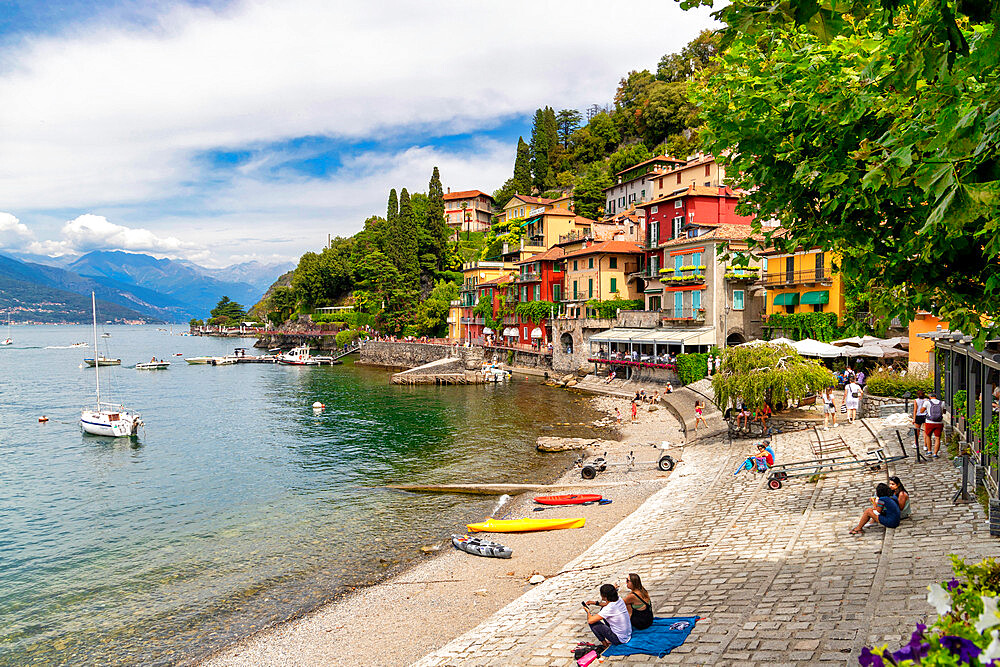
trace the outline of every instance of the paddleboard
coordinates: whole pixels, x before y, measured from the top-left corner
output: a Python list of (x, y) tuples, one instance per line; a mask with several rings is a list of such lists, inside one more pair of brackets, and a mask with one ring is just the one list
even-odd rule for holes
[(566, 495), (559, 495), (535, 497), (534, 501), (540, 504), (547, 505), (572, 505), (598, 501), (602, 500), (601, 494), (568, 494)]

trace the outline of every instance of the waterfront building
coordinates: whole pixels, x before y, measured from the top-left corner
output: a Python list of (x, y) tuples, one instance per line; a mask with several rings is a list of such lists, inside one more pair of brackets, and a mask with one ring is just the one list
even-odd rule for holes
[[(554, 246), (545, 252), (517, 262), (520, 271), (515, 280), (512, 297), (516, 304), (542, 301), (550, 303), (553, 315), (563, 297), (563, 262), (564, 252), (562, 247)], [(551, 342), (551, 317), (543, 317), (537, 323), (516, 314), (506, 314), (504, 322), (504, 339), (523, 344), (537, 344), (543, 347)]]
[(478, 286), (513, 272), (515, 268), (513, 264), (496, 261), (475, 260), (463, 264), (463, 284), (459, 292), (459, 299), (451, 302), (448, 319), (449, 329), (449, 338), (458, 341), (471, 341), (473, 332), (478, 331), (480, 335), (485, 323), (481, 317), (476, 317), (472, 312), (478, 302), (479, 292)]
[(467, 337), (474, 344), (481, 344), (485, 341), (487, 336), (492, 336), (499, 342), (502, 336), (502, 327), (497, 324), (498, 315), (505, 309), (509, 288), (513, 283), (515, 276), (513, 270), (507, 269), (502, 275), (478, 284), (475, 289), (475, 302), (473, 309), (483, 302), (487, 303), (491, 316), (490, 321), (483, 317), (473, 315), (468, 324)]
[(846, 309), (842, 280), (835, 266), (837, 259), (835, 255), (820, 248), (800, 249), (790, 253), (770, 249), (761, 254), (764, 261), (762, 283), (766, 291), (766, 315), (820, 312), (836, 314), (838, 324), (842, 324)]
[(504, 206), (498, 217), (500, 222), (506, 222), (516, 219), (523, 219), (539, 212), (552, 208), (554, 200), (526, 195), (514, 195)]
[(581, 235), (587, 235), (593, 233), (596, 221), (577, 215), (571, 210), (560, 208), (554, 208), (542, 211), (538, 211), (526, 218), (522, 224), (524, 231), (524, 237), (531, 246), (545, 250), (557, 244), (561, 237), (574, 233)]
[(644, 250), (634, 242), (612, 240), (595, 243), (584, 241), (583, 247), (565, 253), (563, 261), (564, 267), (564, 311), (568, 317), (580, 316), (585, 313), (585, 303), (590, 300), (641, 299), (641, 293), (636, 290), (634, 282), (629, 280), (629, 276), (640, 271)]
[(622, 170), (615, 174), (615, 183), (605, 190), (605, 204), (604, 214), (606, 218), (610, 218), (622, 212), (626, 212), (645, 202), (654, 198), (654, 179), (674, 168), (678, 168), (684, 165), (684, 160), (660, 155)]
[(464, 232), (484, 232), (488, 230), (491, 224), (494, 202), (492, 196), (478, 190), (473, 190), (453, 192), (449, 191), (443, 197), (445, 209), (446, 224), (452, 230), (454, 235)]

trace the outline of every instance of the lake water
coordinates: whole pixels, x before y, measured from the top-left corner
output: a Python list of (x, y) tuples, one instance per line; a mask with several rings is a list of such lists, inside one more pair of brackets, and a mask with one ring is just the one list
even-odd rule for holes
[[(94, 369), (80, 366), (91, 349), (59, 349), (92, 336), (88, 327), (13, 327), (14, 346), (0, 348), (0, 665), (59, 664), (168, 664), (193, 659), (270, 623), (309, 609), (353, 586), (369, 584), (401, 564), (421, 557), (418, 546), (439, 542), (490, 512), (496, 498), (407, 494), (377, 487), (391, 482), (546, 481), (565, 468), (567, 456), (536, 454), (533, 442), (555, 422), (587, 422), (597, 418), (585, 398), (523, 379), (501, 386), (405, 387), (388, 385), (388, 372), (354, 366), (296, 367), (249, 364), (221, 367), (187, 365), (181, 356), (222, 355), (254, 341), (177, 336), (153, 327), (108, 327), (108, 353), (123, 360), (121, 368), (102, 369), (102, 388), (142, 414), (147, 426), (137, 441), (81, 435), (78, 424), (80, 407), (94, 400)], [(154, 356), (173, 362), (167, 371), (138, 371), (128, 367)], [(584, 434), (585, 427), (559, 427), (557, 433)], [(327, 404), (321, 413), (310, 408), (315, 400)]]

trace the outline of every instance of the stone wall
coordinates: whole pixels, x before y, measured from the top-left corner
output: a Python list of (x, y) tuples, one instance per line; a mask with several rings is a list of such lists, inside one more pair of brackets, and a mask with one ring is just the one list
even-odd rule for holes
[(859, 417), (864, 418), (873, 418), (884, 417), (894, 413), (902, 413), (906, 407), (912, 410), (912, 402), (906, 402), (903, 398), (876, 396), (865, 393), (862, 396), (859, 408)]
[(590, 354), (590, 337), (617, 325), (614, 319), (590, 318), (566, 319), (558, 318), (553, 321), (553, 345), (552, 368), (559, 372), (571, 372), (583, 368), (593, 368), (587, 361)]
[(450, 357), (462, 358), (466, 369), (479, 369), (483, 361), (483, 349), (475, 347), (469, 348), (425, 343), (381, 341), (367, 341), (361, 350), (359, 364), (391, 368), (414, 368), (430, 362)]

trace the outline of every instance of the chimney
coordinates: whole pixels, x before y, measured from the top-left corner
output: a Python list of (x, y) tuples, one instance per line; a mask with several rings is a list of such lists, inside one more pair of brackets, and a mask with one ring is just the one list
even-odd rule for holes
[(447, 194), (450, 194), (450, 187), (448, 187), (447, 190)]

